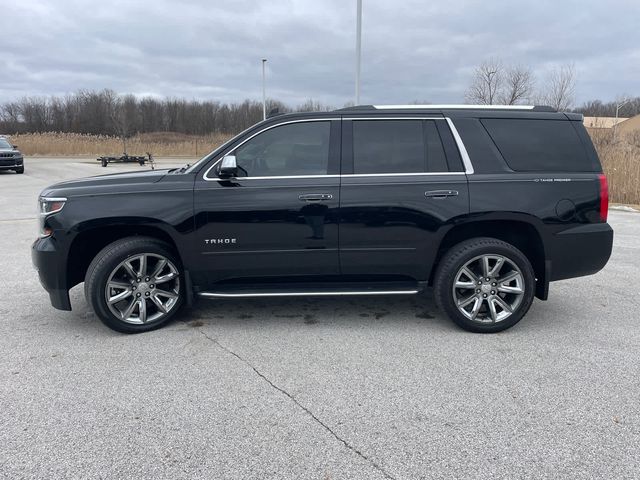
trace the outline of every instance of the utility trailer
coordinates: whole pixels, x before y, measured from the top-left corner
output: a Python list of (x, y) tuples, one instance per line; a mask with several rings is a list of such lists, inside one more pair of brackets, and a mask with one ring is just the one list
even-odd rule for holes
[(106, 167), (110, 163), (137, 163), (141, 166), (144, 166), (147, 161), (151, 163), (152, 169), (154, 168), (155, 164), (154, 160), (151, 153), (147, 152), (147, 156), (134, 156), (126, 154), (126, 153), (119, 157), (109, 156), (102, 156), (97, 158), (97, 162), (101, 162), (102, 167)]

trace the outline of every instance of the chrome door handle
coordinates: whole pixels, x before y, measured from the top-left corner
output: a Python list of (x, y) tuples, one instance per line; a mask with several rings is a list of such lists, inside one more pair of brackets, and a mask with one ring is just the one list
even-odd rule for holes
[(332, 194), (328, 194), (324, 193), (326, 194), (302, 194), (298, 196), (299, 200), (307, 202), (314, 202), (331, 200), (334, 196)]
[(450, 197), (458, 196), (459, 192), (458, 191), (450, 190), (431, 190), (433, 191), (429, 191), (425, 192), (425, 196), (428, 198), (437, 199), (444, 199)]

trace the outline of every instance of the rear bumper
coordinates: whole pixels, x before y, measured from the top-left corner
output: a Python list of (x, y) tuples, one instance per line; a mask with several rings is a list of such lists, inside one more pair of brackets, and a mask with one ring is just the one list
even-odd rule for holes
[(554, 234), (547, 253), (547, 257), (550, 261), (550, 280), (552, 281), (594, 274), (601, 270), (607, 263), (611, 254), (613, 242), (613, 230), (608, 223), (598, 223), (579, 226)]
[(71, 310), (71, 306), (68, 291), (66, 287), (66, 272), (65, 263), (62, 255), (58, 248), (57, 242), (51, 237), (39, 238), (33, 243), (31, 251), (32, 258), (32, 262), (38, 273), (40, 282), (49, 295), (52, 306), (57, 309), (62, 310)]

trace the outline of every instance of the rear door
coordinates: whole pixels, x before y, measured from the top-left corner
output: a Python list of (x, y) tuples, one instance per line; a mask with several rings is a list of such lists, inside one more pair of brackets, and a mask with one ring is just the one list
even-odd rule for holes
[(456, 143), (446, 118), (413, 118), (343, 118), (343, 136), (340, 214), (340, 261), (342, 274), (382, 274), (410, 276), (419, 280), (427, 280), (441, 238), (451, 225), (468, 214), (469, 206), (467, 179)]

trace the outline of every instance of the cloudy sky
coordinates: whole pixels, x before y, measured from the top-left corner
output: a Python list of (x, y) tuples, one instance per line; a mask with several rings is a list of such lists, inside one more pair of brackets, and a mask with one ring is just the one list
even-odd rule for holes
[[(82, 89), (112, 89), (120, 93), (238, 101), (247, 98), (261, 99), (261, 58), (268, 57), (267, 82), (268, 96), (294, 105), (310, 98), (338, 106), (354, 99), (355, 0), (194, 0), (190, 1), (136, 0), (124, 1), (20, 0), (2, 9), (3, 33), (0, 37), (0, 103), (27, 95), (65, 94)], [(609, 101), (622, 94), (640, 95), (640, 0), (421, 0), (363, 0), (362, 103), (405, 103), (416, 100), (437, 103), (462, 103), (474, 66), (488, 57), (498, 57), (505, 63), (517, 63), (532, 67), (540, 85), (554, 66), (572, 63), (577, 72), (576, 101), (598, 98)]]

